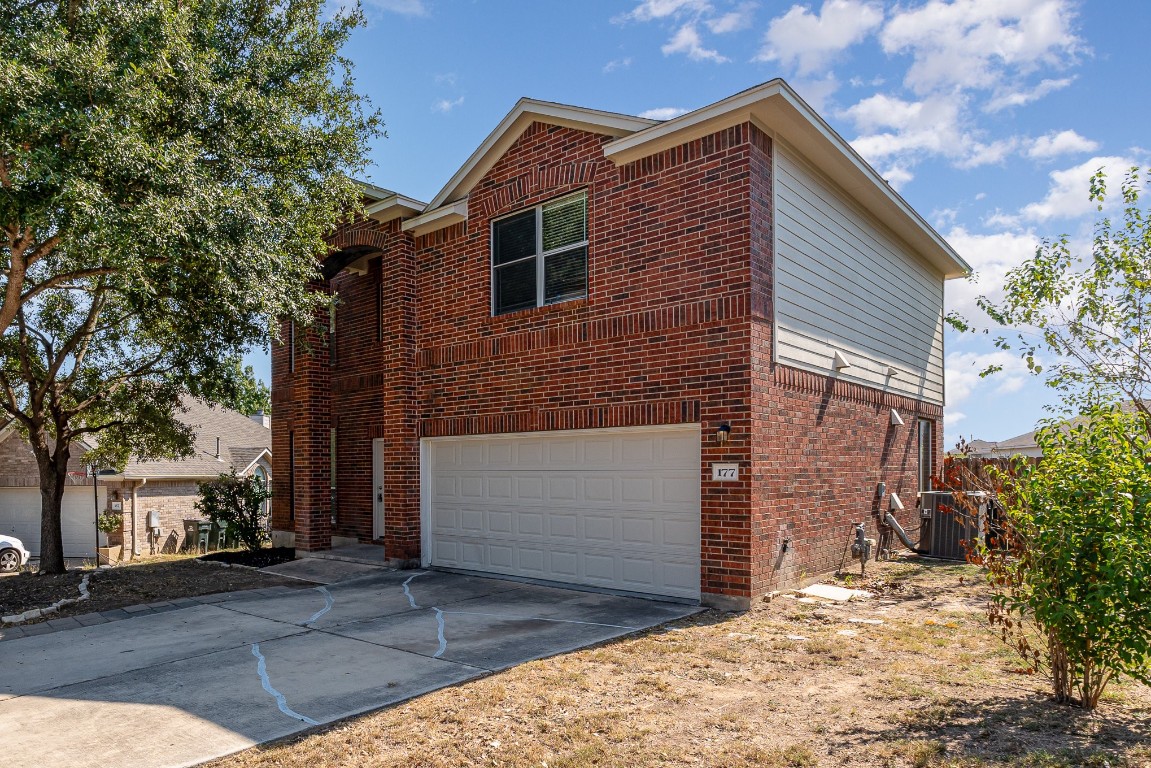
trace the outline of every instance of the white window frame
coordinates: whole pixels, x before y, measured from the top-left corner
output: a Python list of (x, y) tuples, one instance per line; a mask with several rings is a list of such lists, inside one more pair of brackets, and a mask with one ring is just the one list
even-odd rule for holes
[[(490, 312), (493, 317), (562, 303), (587, 298), (588, 290), (588, 277), (587, 262), (591, 254), (585, 249), (585, 286), (583, 295), (550, 302), (544, 302), (546, 259), (550, 256), (580, 248), (588, 249), (590, 240), (587, 236), (591, 230), (588, 224), (589, 214), (586, 188), (578, 191), (545, 201), (535, 206), (535, 253), (497, 266), (502, 268), (534, 259), (538, 260), (536, 272), (536, 302), (534, 307), (502, 312), (497, 312), (496, 301), (495, 226), (500, 221), (523, 214), (528, 208), (520, 209), (491, 220), (489, 227), (489, 260)], [(585, 197), (585, 240), (543, 252), (543, 208), (580, 196)]]

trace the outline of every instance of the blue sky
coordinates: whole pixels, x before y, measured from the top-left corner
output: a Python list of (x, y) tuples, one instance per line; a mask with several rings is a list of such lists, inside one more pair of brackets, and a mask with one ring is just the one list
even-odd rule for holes
[[(1087, 202), (1087, 178), (1104, 165), (1117, 179), (1131, 164), (1147, 164), (1151, 111), (1146, 34), (1151, 28), (1151, 4), (1140, 0), (910, 0), (900, 3), (854, 0), (801, 3), (729, 0), (657, 0), (554, 2), (499, 0), (364, 0), (370, 26), (358, 31), (344, 53), (354, 62), (358, 86), (381, 112), (389, 135), (373, 145), (371, 182), (421, 200), (431, 199), (521, 96), (659, 118), (700, 107), (772, 78), (783, 77), (877, 168), (978, 271), (977, 283), (954, 281), (947, 286), (947, 306), (977, 319), (976, 295), (997, 296), (1004, 273), (1030, 255), (1041, 238), (1068, 234), (1077, 242), (1088, 243), (1095, 209)], [(987, 337), (949, 334), (947, 338), (947, 446), (961, 435), (994, 440), (1029, 431), (1055, 397), (1010, 354), (994, 350)], [(983, 380), (977, 373), (989, 363), (1004, 365), (1004, 372)], [(251, 357), (259, 376), (269, 379), (266, 356)]]

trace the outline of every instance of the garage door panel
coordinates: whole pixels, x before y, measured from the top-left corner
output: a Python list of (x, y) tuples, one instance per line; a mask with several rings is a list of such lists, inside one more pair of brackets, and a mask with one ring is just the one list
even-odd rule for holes
[(544, 532), (544, 514), (536, 512), (522, 512), (515, 516), (515, 529), (521, 537), (529, 536), (531, 537), (542, 536)]
[(547, 477), (547, 489), (549, 501), (579, 501), (580, 482), (578, 477), (570, 475), (556, 476)]
[[(658, 594), (698, 598), (700, 561), (700, 432), (696, 425), (671, 429), (591, 430), (558, 434), (504, 435), (432, 439), (435, 448), (428, 452), (431, 564)], [(454, 547), (439, 546), (444, 539), (456, 542)], [(441, 451), (442, 444), (455, 447)]]
[(548, 524), (548, 535), (555, 538), (573, 540), (578, 536), (578, 518), (575, 514), (553, 513), (547, 516)]
[(609, 543), (618, 540), (619, 536), (616, 526), (617, 519), (613, 517), (584, 515), (583, 520), (583, 540), (589, 542)]

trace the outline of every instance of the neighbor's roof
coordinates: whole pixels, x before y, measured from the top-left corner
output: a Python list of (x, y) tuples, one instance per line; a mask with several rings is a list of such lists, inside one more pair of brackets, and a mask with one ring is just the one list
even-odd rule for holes
[[(789, 144), (949, 279), (969, 275), (971, 267), (883, 178), (782, 79), (776, 79), (670, 120), (660, 121), (525, 98), (521, 99), (428, 205), (416, 211), (419, 202), (375, 188), (376, 201), (368, 210), (391, 217), (421, 212), (404, 223), (404, 229), (419, 234), (467, 219), (466, 196), (533, 121), (565, 126), (616, 137), (604, 146), (605, 156), (620, 166), (744, 122), (751, 122), (778, 141)], [(371, 198), (373, 190), (365, 188), (365, 193)]]
[[(214, 478), (234, 467), (240, 474), (249, 471), (261, 457), (271, 456), (271, 430), (241, 413), (221, 407), (213, 407), (191, 398), (185, 398), (183, 405), (185, 412), (177, 414), (178, 419), (195, 431), (195, 455), (182, 460), (130, 461), (118, 477), (125, 479), (205, 479)], [(220, 439), (220, 457), (216, 457), (216, 438)]]

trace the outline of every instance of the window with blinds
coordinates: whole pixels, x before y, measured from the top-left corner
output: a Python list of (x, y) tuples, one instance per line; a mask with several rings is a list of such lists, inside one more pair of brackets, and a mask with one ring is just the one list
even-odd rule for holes
[(585, 297), (587, 292), (587, 192), (580, 192), (500, 219), (492, 223), (492, 272), (493, 314), (502, 314)]

